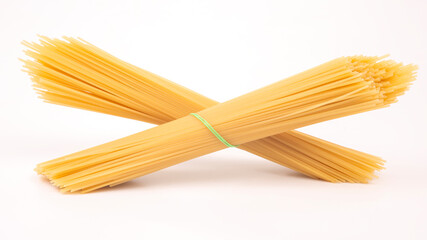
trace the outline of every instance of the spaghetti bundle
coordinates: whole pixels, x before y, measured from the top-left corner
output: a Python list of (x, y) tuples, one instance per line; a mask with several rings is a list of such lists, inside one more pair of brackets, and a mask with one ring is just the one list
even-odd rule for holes
[[(66, 41), (42, 37), (41, 44), (23, 43), (33, 50), (25, 52), (36, 61), (24, 61), (27, 70), (33, 78), (36, 89), (47, 102), (79, 108), (160, 124), (172, 120), (217, 104), (216, 102), (158, 76), (133, 66), (110, 55), (89, 43), (66, 37)], [(379, 158), (334, 144), (296, 131), (291, 131), (241, 145), (241, 148), (270, 160), (298, 171), (309, 176), (333, 182), (366, 182), (374, 176), (374, 171), (382, 168), (383, 161)], [(43, 164), (44, 168), (49, 168), (50, 164)]]
[[(248, 142), (314, 123), (387, 106), (405, 91), (410, 81), (414, 78), (413, 71), (415, 67), (410, 65), (404, 66), (393, 61), (372, 57), (357, 56), (340, 58), (238, 98), (209, 108), (198, 113), (210, 122), (226, 140), (234, 144), (244, 144), (242, 148), (253, 148), (261, 152), (262, 148), (258, 148), (258, 142)], [(68, 39), (74, 46), (66, 48), (67, 43), (58, 41), (54, 44), (45, 42), (44, 46), (37, 49), (38, 53), (30, 52), (37, 62), (27, 62), (27, 67), (43, 91), (45, 99), (58, 103), (75, 106), (85, 101), (95, 100), (92, 107), (99, 103), (98, 111), (114, 114), (112, 109), (129, 109), (127, 117), (136, 119), (136, 107), (145, 106), (144, 112), (152, 111), (148, 114), (140, 114), (142, 118), (154, 120), (153, 116), (160, 116), (156, 106), (139, 102), (130, 94), (123, 94), (127, 91), (125, 87), (144, 90), (149, 97), (151, 94), (176, 95), (176, 99), (191, 101), (189, 96), (203, 97), (182, 87), (116, 59), (86, 43)], [(205, 126), (192, 116), (187, 116), (140, 133), (41, 164), (37, 168), (38, 172), (45, 175), (56, 185), (67, 191), (79, 191), (86, 192), (108, 185), (115, 185), (189, 159), (222, 149), (224, 145), (207, 130)], [(292, 142), (297, 146), (308, 144), (312, 152), (316, 152), (317, 142), (321, 142), (326, 149), (320, 148), (319, 158), (327, 159), (327, 147), (335, 148), (335, 145), (301, 134), (303, 140)], [(368, 161), (357, 159), (349, 159), (347, 166), (359, 167), (361, 171), (372, 173)], [(270, 150), (272, 146), (286, 145), (286, 141), (267, 141), (265, 150)], [(84, 80), (89, 78), (104, 88), (95, 87), (91, 91), (82, 91), (82, 87), (95, 86)], [(370, 160), (375, 158), (340, 147), (344, 153), (350, 152)], [(106, 75), (114, 76), (119, 83), (109, 87)], [(341, 182), (346, 173), (336, 176), (330, 171), (331, 178)], [(78, 72), (68, 66), (76, 67), (81, 59), (86, 59)], [(112, 94), (117, 102), (109, 101), (113, 98), (89, 97)], [(291, 132), (289, 139), (300, 139), (299, 133)], [(89, 69), (96, 69), (97, 75), (83, 74)], [(61, 49), (63, 55), (53, 52), (49, 47)], [(156, 92), (160, 86), (170, 85), (171, 88)], [(139, 74), (145, 77), (143, 81), (132, 77)], [(99, 53), (98, 61), (94, 60), (93, 52)], [(330, 156), (339, 155), (340, 151), (331, 151)], [(352, 177), (358, 181), (357, 175), (348, 174), (348, 180)], [(129, 81), (119, 77), (119, 73), (124, 74)], [(89, 110), (90, 104), (80, 106)], [(75, 57), (69, 57), (76, 53), (80, 60)], [(165, 111), (163, 117), (167, 116), (169, 111)], [(297, 156), (290, 155), (298, 162)], [(110, 109), (101, 107), (111, 105)], [(377, 167), (382, 161), (376, 161)], [(122, 95), (114, 93), (123, 91)], [(211, 99), (211, 105), (216, 104)], [(130, 103), (125, 106), (123, 102)]]

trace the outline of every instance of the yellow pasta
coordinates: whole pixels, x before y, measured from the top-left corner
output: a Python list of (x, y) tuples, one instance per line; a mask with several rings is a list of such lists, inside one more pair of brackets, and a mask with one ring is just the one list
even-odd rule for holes
[(366, 182), (374, 176), (374, 171), (382, 168), (383, 161), (376, 157), (321, 140), (305, 134), (290, 130), (318, 122), (387, 106), (405, 91), (410, 81), (414, 79), (415, 66), (398, 64), (394, 61), (373, 57), (343, 57), (222, 104), (216, 102), (172, 82), (117, 59), (83, 40), (68, 38), (64, 40), (42, 38), (41, 44), (24, 43), (33, 50), (26, 53), (35, 61), (25, 61), (27, 70), (33, 78), (36, 88), (44, 99), (49, 102), (160, 124), (171, 121), (158, 127), (90, 149), (37, 165), (37, 171), (47, 177), (64, 191), (89, 191), (108, 185), (115, 185), (189, 159), (219, 150), (225, 147), (202, 123), (192, 116), (185, 116), (192, 112), (199, 112), (226, 139), (233, 144), (241, 144), (240, 148), (301, 172), (309, 176), (333, 182)]

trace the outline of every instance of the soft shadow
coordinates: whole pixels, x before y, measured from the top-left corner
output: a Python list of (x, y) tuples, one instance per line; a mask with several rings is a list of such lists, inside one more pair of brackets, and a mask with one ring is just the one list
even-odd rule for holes
[(186, 162), (133, 180), (111, 188), (107, 187), (97, 190), (97, 192), (114, 191), (127, 190), (135, 188), (158, 188), (174, 186), (181, 186), (199, 184), (207, 185), (212, 184), (225, 184), (235, 182), (252, 184), (255, 181), (277, 181), (281, 183), (291, 184), (296, 181), (317, 181), (307, 176), (282, 166), (272, 163), (260, 161), (257, 159), (225, 159), (221, 158), (205, 157)]

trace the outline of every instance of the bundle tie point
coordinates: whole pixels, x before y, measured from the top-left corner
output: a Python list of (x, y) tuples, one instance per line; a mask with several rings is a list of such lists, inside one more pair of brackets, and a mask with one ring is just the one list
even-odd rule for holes
[(192, 115), (202, 122), (212, 133), (215, 136), (225, 145), (228, 147), (237, 147), (240, 145), (233, 145), (226, 141), (211, 125), (203, 118), (198, 114), (196, 113), (190, 113), (190, 115)]

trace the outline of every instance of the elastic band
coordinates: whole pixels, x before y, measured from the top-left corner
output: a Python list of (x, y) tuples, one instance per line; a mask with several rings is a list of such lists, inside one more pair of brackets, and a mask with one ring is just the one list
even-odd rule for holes
[(228, 147), (238, 147), (238, 145), (233, 145), (227, 142), (212, 126), (204, 119), (199, 115), (196, 113), (190, 113), (190, 115), (192, 115), (202, 122), (218, 139)]

